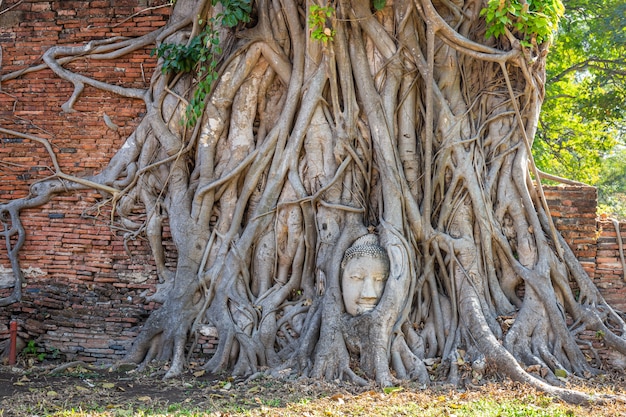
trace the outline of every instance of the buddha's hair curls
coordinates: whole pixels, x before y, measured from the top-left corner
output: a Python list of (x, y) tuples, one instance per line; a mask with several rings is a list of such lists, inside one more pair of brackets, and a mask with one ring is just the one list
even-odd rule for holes
[(389, 259), (386, 250), (378, 242), (378, 237), (374, 234), (370, 233), (362, 236), (355, 240), (353, 244), (347, 249), (341, 263), (342, 270), (350, 259), (356, 258), (365, 256), (383, 260), (386, 266), (387, 270), (389, 270)]

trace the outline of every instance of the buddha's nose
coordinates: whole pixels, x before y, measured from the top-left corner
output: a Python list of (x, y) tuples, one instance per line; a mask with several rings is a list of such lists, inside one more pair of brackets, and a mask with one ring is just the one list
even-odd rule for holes
[(361, 293), (361, 298), (364, 299), (372, 299), (376, 300), (378, 297), (378, 295), (375, 289), (374, 284), (374, 280), (370, 277), (366, 277), (363, 283), (363, 287)]

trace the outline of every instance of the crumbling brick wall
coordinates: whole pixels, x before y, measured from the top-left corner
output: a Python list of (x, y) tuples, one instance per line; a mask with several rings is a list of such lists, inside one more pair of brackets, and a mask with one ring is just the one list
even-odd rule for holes
[[(43, 207), (22, 211), (23, 225), (27, 232), (27, 239), (19, 258), (26, 277), (22, 302), (0, 309), (0, 340), (7, 338), (9, 321), (14, 318), (19, 321), (19, 333), (22, 338), (36, 340), (40, 350), (50, 354), (60, 353), (64, 358), (91, 361), (122, 356), (155, 305), (146, 301), (142, 294), (147, 291), (153, 292), (156, 284), (155, 268), (147, 242), (139, 236), (134, 239), (125, 239), (126, 231), (117, 224), (110, 225), (110, 205), (102, 203), (99, 193), (85, 191), (57, 197)], [(62, 106), (72, 95), (74, 86), (45, 69), (2, 82), (0, 93), (0, 127), (48, 139), (56, 153), (59, 165), (65, 174), (81, 176), (98, 173), (137, 126), (145, 112), (143, 101), (124, 98), (86, 86), (72, 112), (62, 112)], [(1, 75), (42, 63), (43, 52), (56, 45), (81, 45), (89, 41), (117, 37), (138, 37), (164, 26), (169, 16), (171, 6), (164, 0), (64, 1), (8, 0), (0, 8), (7, 11), (0, 15)], [(27, 195), (30, 183), (52, 174), (51, 161), (43, 146), (35, 142), (0, 133), (0, 203)], [(151, 47), (114, 60), (79, 60), (69, 63), (66, 67), (94, 79), (133, 88), (147, 88), (157, 61), (150, 56)], [(13, 278), (4, 243), (0, 247), (0, 296), (8, 296)], [(207, 352), (213, 348), (214, 338), (200, 339), (199, 349)], [(175, 266), (176, 250), (169, 246), (167, 264)], [(105, 124), (105, 116), (113, 123)]]
[[(0, 309), (0, 338), (6, 337), (6, 327), (12, 317), (19, 320), (21, 337), (37, 340), (40, 348), (65, 354), (69, 358), (92, 360), (123, 354), (126, 346), (154, 306), (140, 298), (140, 293), (155, 286), (154, 266), (146, 242), (140, 239), (128, 242), (126, 251), (122, 231), (108, 227), (110, 206), (97, 206), (99, 195), (92, 192), (82, 192), (56, 198), (41, 208), (23, 211), (22, 218), (28, 237), (19, 258), (27, 279), (22, 302)], [(71, 97), (73, 86), (46, 69), (3, 82), (0, 94), (0, 127), (47, 138), (56, 152), (60, 167), (66, 174), (87, 175), (98, 172), (137, 125), (146, 109), (142, 102), (113, 95), (87, 86), (74, 107), (74, 112), (64, 113), (60, 107)], [(87, 41), (116, 36), (137, 37), (163, 26), (169, 15), (169, 7), (159, 7), (161, 3), (143, 0), (81, 1), (27, 1), (4, 1), (2, 9), (12, 8), (0, 16), (0, 46), (2, 50), (2, 75), (41, 63), (42, 54), (53, 45), (79, 45)], [(27, 195), (30, 184), (53, 173), (50, 157), (39, 143), (3, 134), (0, 140), (0, 201), (4, 202)], [(147, 49), (113, 61), (83, 59), (68, 64), (68, 68), (102, 81), (137, 88), (147, 88), (155, 64)], [(0, 295), (9, 294), (12, 276), (4, 243), (0, 247)], [(103, 122), (106, 115), (117, 127), (110, 128)]]
[(622, 242), (626, 242), (626, 222), (621, 223), (607, 219), (598, 219), (596, 215), (597, 199), (597, 190), (590, 186), (544, 186), (544, 191), (556, 226), (570, 246), (588, 274), (594, 281), (607, 301), (614, 307), (621, 311), (626, 311), (626, 290), (623, 264), (620, 255), (619, 242), (617, 233), (619, 229)]
[[(621, 259), (617, 231), (619, 229), (622, 241), (626, 240), (626, 222), (619, 223), (615, 221), (596, 219), (597, 191), (594, 187), (584, 186), (559, 186), (557, 187), (544, 187), (545, 192), (555, 224), (573, 251), (608, 303), (619, 311), (626, 312), (626, 289), (624, 285), (624, 267)], [(584, 343), (595, 348), (595, 352), (583, 346), (587, 356), (611, 367), (624, 368), (624, 356), (606, 348), (602, 334), (586, 330), (577, 336)], [(572, 283), (574, 290), (576, 285)]]
[(597, 191), (595, 187), (585, 186), (544, 186), (544, 192), (550, 208), (555, 224), (591, 278), (595, 273), (596, 239), (597, 224), (596, 219)]
[[(144, 300), (142, 293), (155, 290), (156, 278), (154, 264), (146, 241), (140, 237), (125, 241), (125, 230), (110, 224), (110, 205), (100, 205), (100, 194), (87, 191), (59, 197), (40, 208), (25, 210), (21, 217), (28, 236), (19, 258), (27, 279), (22, 302), (0, 309), (0, 340), (7, 338), (9, 320), (18, 319), (21, 338), (36, 340), (40, 349), (50, 355), (59, 352), (64, 358), (90, 361), (115, 359), (122, 355), (155, 305)], [(145, 111), (143, 102), (118, 97), (87, 86), (71, 113), (62, 112), (61, 107), (72, 94), (73, 86), (47, 69), (2, 82), (0, 93), (0, 127), (47, 138), (56, 151), (61, 168), (66, 174), (85, 175), (99, 172), (138, 124)], [(112, 36), (140, 36), (166, 23), (169, 7), (159, 7), (161, 0), (57, 1), (26, 0), (0, 16), (0, 46), (2, 50), (2, 75), (40, 63), (42, 54), (53, 45), (71, 45)], [(591, 187), (545, 187), (558, 227), (610, 302), (626, 311), (626, 299), (614, 228), (610, 222), (597, 223), (595, 215), (596, 191)], [(0, 133), (0, 202), (26, 196), (30, 184), (52, 173), (50, 158), (40, 144)], [(81, 60), (68, 64), (69, 68), (103, 81), (138, 88), (147, 88), (155, 63), (147, 49), (113, 61)], [(0, 296), (9, 294), (12, 275), (4, 244), (0, 248)], [(212, 351), (214, 339), (201, 339), (200, 349), (207, 353)], [(167, 264), (175, 266), (176, 252), (169, 246)], [(4, 1), (1, 10), (17, 4), (17, 0)], [(118, 128), (114, 129), (104, 123), (106, 114)], [(626, 239), (626, 225), (622, 225), (622, 236)]]
[[(598, 222), (598, 234), (596, 264), (594, 280), (608, 303), (622, 312), (626, 312), (626, 277), (624, 269), (624, 254), (626, 239), (626, 222), (618, 222), (604, 219)], [(621, 243), (622, 249), (619, 248)]]

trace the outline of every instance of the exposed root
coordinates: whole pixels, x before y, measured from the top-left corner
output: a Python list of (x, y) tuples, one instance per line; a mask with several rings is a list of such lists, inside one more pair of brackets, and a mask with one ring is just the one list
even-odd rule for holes
[[(66, 363), (59, 366), (57, 366), (47, 372), (51, 375), (59, 374), (71, 368), (79, 367), (86, 370), (91, 371), (100, 371), (104, 368), (101, 366), (95, 366), (87, 363), (83, 361), (74, 361)], [(119, 364), (115, 366), (124, 366)]]

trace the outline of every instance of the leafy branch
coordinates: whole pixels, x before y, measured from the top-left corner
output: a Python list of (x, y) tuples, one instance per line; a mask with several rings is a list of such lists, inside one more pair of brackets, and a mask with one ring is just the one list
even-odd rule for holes
[(309, 13), (308, 24), (311, 31), (311, 38), (327, 43), (332, 41), (335, 35), (335, 30), (325, 23), (334, 14), (335, 10), (332, 6), (321, 6), (313, 4), (309, 9)]
[(541, 44), (552, 39), (553, 33), (558, 29), (558, 23), (564, 12), (564, 7), (561, 0), (489, 0), (487, 7), (481, 10), (480, 15), (485, 17), (487, 25), (486, 37), (493, 36), (497, 38), (506, 33), (507, 29), (514, 31), (521, 36), (520, 45), (531, 48), (533, 44)]
[(186, 44), (163, 43), (151, 52), (151, 56), (155, 54), (164, 61), (161, 68), (163, 73), (182, 73), (195, 72), (198, 80), (196, 88), (186, 110), (184, 122), (188, 127), (194, 126), (204, 110), (206, 98), (211, 91), (212, 85), (218, 79), (217, 65), (222, 51), (218, 32), (213, 28), (219, 25), (231, 28), (236, 26), (241, 22), (249, 22), (252, 9), (250, 0), (211, 0), (214, 7), (219, 2), (223, 7), (223, 11), (207, 22), (201, 32)]

